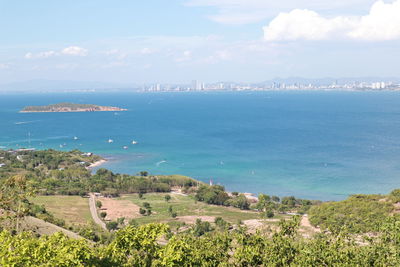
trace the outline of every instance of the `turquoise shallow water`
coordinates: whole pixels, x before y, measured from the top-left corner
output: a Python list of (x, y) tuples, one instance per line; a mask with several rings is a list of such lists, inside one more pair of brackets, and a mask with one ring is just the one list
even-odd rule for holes
[[(238, 93), (160, 93), (156, 94), (118, 93), (12, 95), (0, 95), (0, 147), (9, 148), (28, 146), (28, 133), (31, 133), (31, 146), (37, 148), (52, 148), (66, 150), (78, 149), (98, 153), (110, 159), (104, 166), (116, 172), (131, 173), (147, 170), (155, 174), (184, 174), (207, 182), (211, 179), (226, 186), (228, 190), (284, 195), (326, 200), (342, 199), (352, 193), (385, 193), (400, 186), (400, 93), (390, 92), (262, 92), (258, 93), (244, 92)], [(18, 110), (24, 106), (56, 103), (65, 101), (119, 106), (130, 109), (126, 112), (19, 114)], [(135, 146), (131, 144), (132, 140), (139, 141)], [(74, 142), (73, 136), (80, 138)], [(122, 146), (129, 146), (125, 151)], [(111, 138), (113, 143), (106, 142)]]

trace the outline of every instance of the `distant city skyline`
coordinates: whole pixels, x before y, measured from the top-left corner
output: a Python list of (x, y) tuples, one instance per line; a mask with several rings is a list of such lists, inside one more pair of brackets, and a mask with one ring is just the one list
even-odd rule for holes
[(381, 77), (335, 78), (311, 79), (296, 77), (290, 78), (279, 78), (256, 82), (249, 82), (243, 81), (239, 82), (227, 81), (222, 81), (206, 82), (198, 80), (193, 80), (189, 82), (175, 83), (160, 83), (156, 82), (136, 83), (111, 83), (87, 81), (76, 81), (38, 80), (24, 81), (6, 84), (0, 84), (0, 93), (25, 92), (25, 93), (34, 92), (92, 92), (101, 91), (128, 92), (132, 91), (137, 92), (168, 92), (191, 91), (242, 91), (246, 90), (257, 91), (280, 90), (341, 90), (358, 91), (381, 90), (400, 90), (400, 78), (390, 77), (383, 78)]
[(193, 80), (209, 83), (224, 81), (256, 83), (280, 77), (399, 77), (398, 64), (400, 53), (400, 0), (381, 1), (367, 0), (339, 0), (330, 2), (319, 0), (284, 0), (280, 1), (262, 0), (229, 0), (113, 1), (99, 0), (77, 1), (0, 1), (2, 32), (0, 46), (0, 85), (35, 80), (70, 81), (128, 84), (161, 83), (189, 83)]

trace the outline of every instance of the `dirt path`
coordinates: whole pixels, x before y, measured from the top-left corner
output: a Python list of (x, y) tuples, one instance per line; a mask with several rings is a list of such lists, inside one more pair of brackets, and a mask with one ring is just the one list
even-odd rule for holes
[(320, 229), (313, 226), (310, 222), (307, 215), (303, 215), (300, 224), (300, 228), (299, 232), (305, 237), (310, 237), (316, 233), (320, 233), (321, 231)]
[(99, 217), (97, 213), (97, 211), (95, 203), (95, 198), (94, 194), (90, 193), (89, 196), (90, 196), (89, 201), (89, 205), (91, 214), (93, 219), (95, 223), (102, 227), (103, 229), (107, 230), (106, 225)]

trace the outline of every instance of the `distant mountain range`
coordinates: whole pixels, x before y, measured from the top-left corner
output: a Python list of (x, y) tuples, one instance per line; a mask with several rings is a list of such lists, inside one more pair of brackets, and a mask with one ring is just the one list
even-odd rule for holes
[(109, 82), (87, 81), (76, 81), (54, 80), (32, 80), (28, 81), (15, 82), (11, 83), (0, 84), (0, 92), (53, 92), (76, 91), (105, 90), (131, 89), (138, 88), (138, 86), (133, 84), (113, 83)]
[(313, 78), (293, 77), (288, 78), (277, 78), (259, 83), (262, 84), (280, 83), (291, 84), (302, 84), (325, 85), (329, 85), (335, 83), (339, 85), (347, 84), (357, 82), (365, 82), (369, 83), (376, 82), (389, 82), (400, 83), (400, 77), (349, 77), (335, 78), (329, 77), (323, 78), (319, 78), (311, 79)]

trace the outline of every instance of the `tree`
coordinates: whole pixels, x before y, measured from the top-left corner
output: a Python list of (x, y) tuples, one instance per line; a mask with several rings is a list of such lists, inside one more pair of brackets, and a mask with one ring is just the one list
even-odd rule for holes
[(27, 181), (26, 177), (23, 175), (16, 175), (7, 179), (1, 184), (0, 197), (0, 210), (4, 210), (2, 218), (10, 218), (15, 220), (15, 229), (18, 233), (19, 227), (20, 219), (25, 216), (29, 214), (29, 202), (28, 197), (34, 196), (34, 190), (31, 183)]
[(194, 235), (197, 236), (201, 236), (208, 232), (212, 231), (212, 228), (210, 223), (206, 221), (204, 223), (201, 219), (197, 219), (195, 224), (192, 229)]
[(264, 214), (266, 218), (273, 218), (275, 214), (274, 213), (271, 209), (267, 209), (269, 210), (266, 210)]
[(112, 222), (108, 222), (106, 225), (106, 228), (110, 231), (119, 229), (118, 228), (118, 223), (114, 221), (110, 221)]
[(293, 196), (289, 196), (291, 197), (284, 197), (281, 202), (284, 206), (285, 205), (290, 208), (294, 208), (296, 204), (296, 198)]
[(140, 174), (140, 176), (145, 177), (147, 177), (149, 173), (146, 171), (142, 171), (138, 174)]
[(141, 209), (140, 207), (139, 212), (141, 215), (145, 215), (146, 214), (146, 210), (142, 208)]
[(273, 196), (271, 197), (272, 201), (277, 202), (277, 203), (280, 202), (280, 198), (277, 196)]
[(102, 202), (98, 200), (96, 202), (96, 207), (100, 209), (102, 206)]
[(107, 214), (107, 213), (103, 211), (104, 212), (100, 212), (100, 214), (99, 214), (102, 219), (104, 220), (106, 218)]
[(143, 202), (143, 207), (146, 209), (152, 208), (151, 207), (150, 203), (146, 202)]
[(248, 210), (250, 206), (250, 204), (248, 200), (244, 194), (240, 194), (239, 196), (231, 200), (232, 201), (227, 203), (229, 203), (233, 206), (242, 210)]
[(216, 217), (214, 222), (217, 227), (218, 225), (219, 229), (224, 230), (228, 230), (229, 228), (229, 223), (225, 221), (222, 217)]
[(169, 195), (165, 195), (165, 197), (164, 197), (166, 202), (169, 202), (171, 200), (171, 196)]

